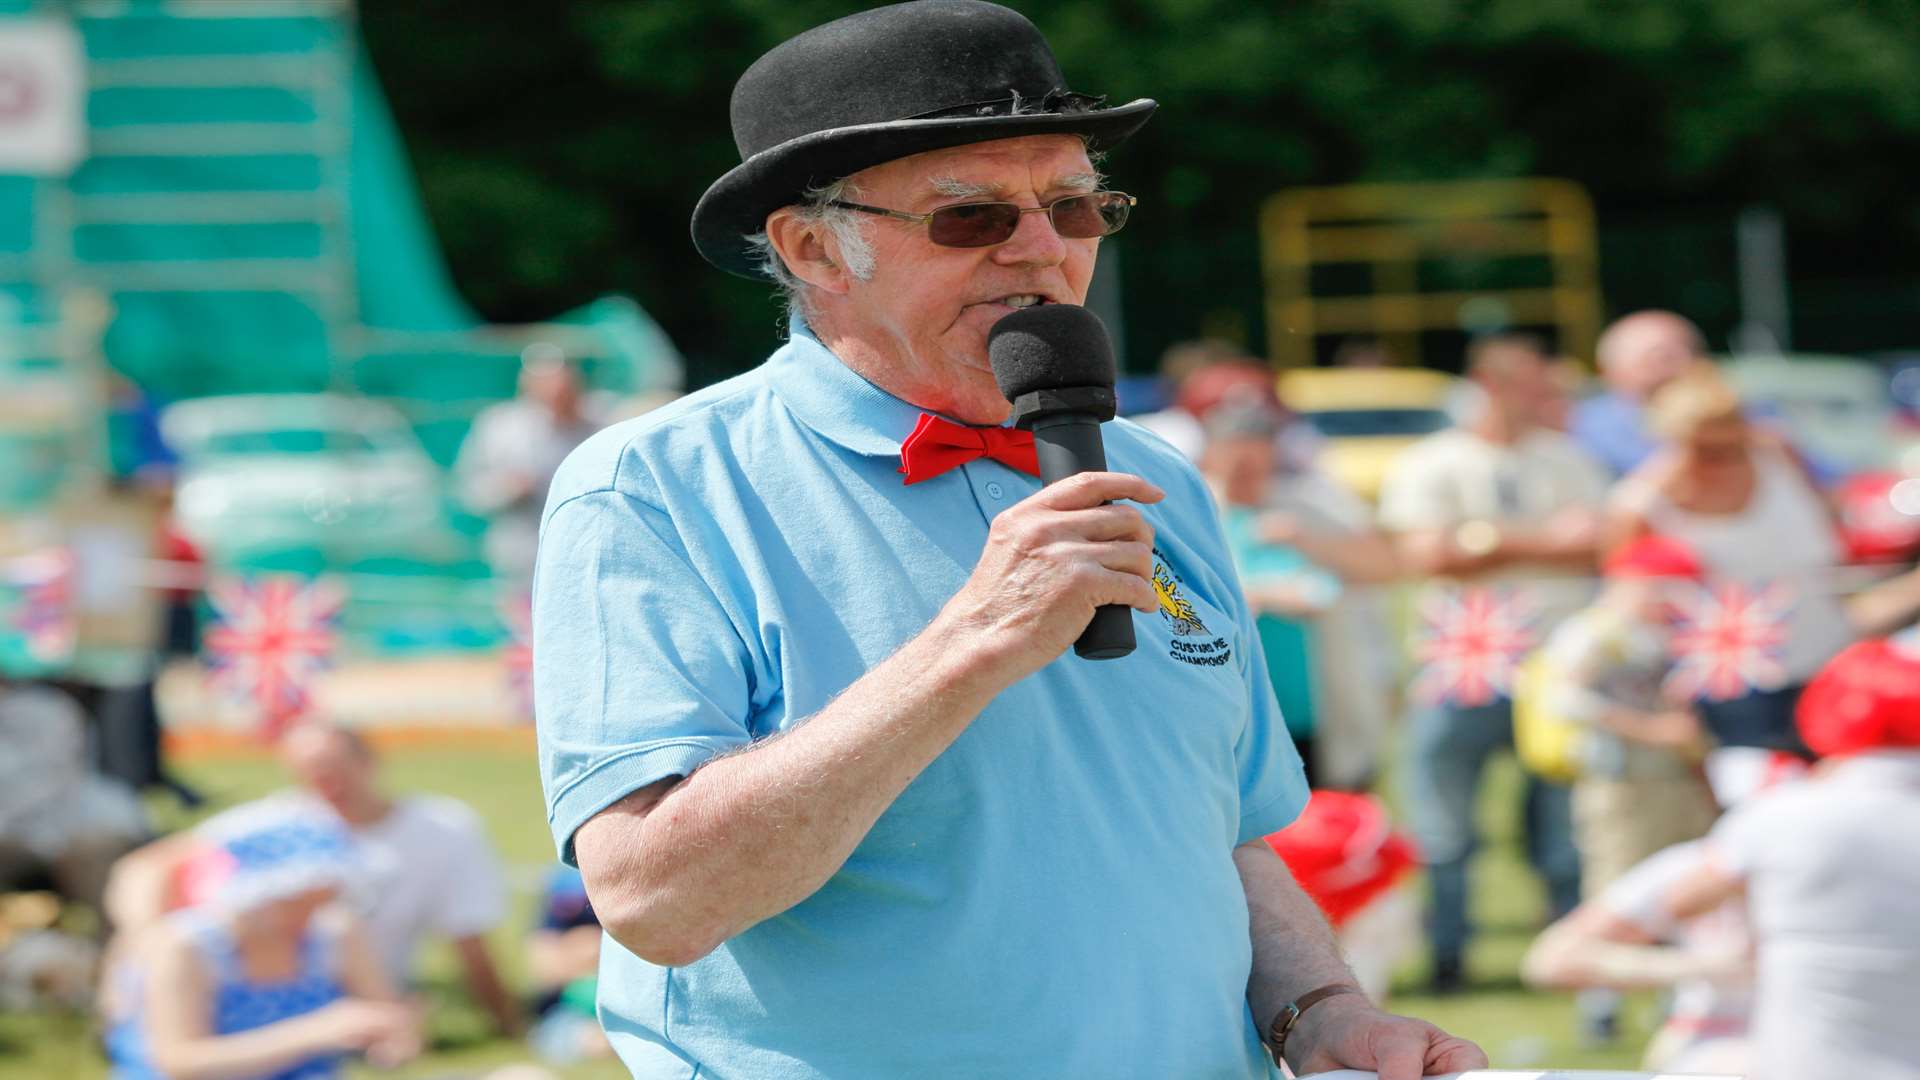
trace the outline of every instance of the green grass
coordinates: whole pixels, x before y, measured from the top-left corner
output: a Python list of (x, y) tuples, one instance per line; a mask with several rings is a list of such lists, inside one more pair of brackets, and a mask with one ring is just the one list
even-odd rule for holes
[[(1490, 774), (1484, 809), (1490, 837), (1477, 868), (1474, 911), (1481, 930), (1468, 959), (1477, 985), (1462, 995), (1438, 999), (1414, 992), (1426, 974), (1417, 961), (1400, 973), (1392, 1008), (1428, 1019), (1485, 1047), (1497, 1067), (1633, 1068), (1654, 1018), (1651, 998), (1632, 1000), (1619, 1047), (1596, 1051), (1578, 1047), (1569, 996), (1526, 990), (1515, 977), (1519, 959), (1541, 920), (1542, 897), (1519, 855), (1517, 835), (1518, 772), (1505, 762)], [(435, 791), (461, 798), (481, 813), (515, 887), (514, 916), (492, 936), (495, 953), (512, 985), (525, 984), (520, 938), (531, 921), (535, 887), (552, 858), (534, 766), (529, 753), (490, 747), (462, 747), (454, 736), (444, 747), (399, 749), (386, 754), (386, 783), (392, 791)], [(451, 955), (437, 950), (428, 956), (426, 990), (436, 1002), (431, 1027), (433, 1052), (398, 1072), (355, 1075), (447, 1080), (480, 1075), (493, 1066), (531, 1059), (518, 1045), (491, 1037), (481, 1014), (458, 991)], [(90, 1080), (106, 1075), (104, 1063), (95, 1049), (86, 1019), (0, 1014), (0, 1078)], [(287, 779), (273, 761), (225, 759), (184, 762), (179, 771), (219, 808), (283, 787)], [(568, 1080), (597, 1080), (625, 1075), (615, 1064), (597, 1063), (565, 1071)], [(190, 818), (159, 802), (155, 814), (168, 828), (189, 823)]]

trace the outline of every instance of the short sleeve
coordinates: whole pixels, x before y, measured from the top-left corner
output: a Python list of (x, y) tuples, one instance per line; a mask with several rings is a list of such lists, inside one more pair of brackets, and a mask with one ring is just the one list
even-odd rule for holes
[(498, 862), (477, 817), (464, 804), (435, 809), (442, 821), (441, 840), (446, 846), (445, 856), (454, 873), (455, 887), (447, 889), (433, 908), (432, 918), (436, 930), (447, 937), (458, 938), (484, 934), (500, 924), (507, 915), (507, 898)]
[(534, 588), (534, 693), (540, 764), (550, 826), (562, 860), (574, 863), (572, 835), (599, 811), (641, 787), (688, 772), (713, 757), (749, 742), (750, 667), (747, 650), (709, 583), (693, 569), (670, 517), (660, 508), (616, 491), (593, 491), (556, 504), (542, 528)]
[(1748, 801), (1727, 812), (1714, 826), (1705, 841), (1715, 865), (1736, 877), (1747, 878), (1754, 872), (1768, 847), (1780, 843), (1781, 830), (1770, 819), (1769, 807), (1778, 800), (1762, 796)]
[(1397, 532), (1448, 527), (1457, 523), (1460, 516), (1442, 470), (1432, 467), (1437, 455), (1418, 452), (1429, 444), (1422, 444), (1401, 455), (1387, 477), (1381, 492), (1378, 519), (1383, 528)]
[[(1309, 796), (1303, 762), (1289, 734), (1271, 682), (1259, 635), (1243, 593), (1237, 593), (1236, 613), (1241, 650), (1241, 670), (1251, 702), (1248, 723), (1234, 746), (1240, 793), (1241, 816), (1237, 843), (1243, 844), (1270, 834), (1293, 822), (1305, 807)], [(1231, 583), (1239, 590), (1239, 581)]]
[(1688, 876), (1706, 858), (1706, 848), (1700, 841), (1689, 841), (1662, 850), (1647, 858), (1607, 886), (1596, 901), (1600, 907), (1658, 940), (1672, 940), (1678, 932), (1679, 923), (1668, 911), (1666, 902), (1674, 887)]

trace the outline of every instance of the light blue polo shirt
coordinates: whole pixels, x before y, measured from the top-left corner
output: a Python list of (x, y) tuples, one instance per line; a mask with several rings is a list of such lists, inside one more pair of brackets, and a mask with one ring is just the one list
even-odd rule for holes
[[(1067, 654), (1002, 693), (881, 817), (839, 872), (806, 901), (741, 933), (698, 962), (669, 970), (605, 941), (599, 986), (601, 1016), (614, 1047), (637, 1077), (716, 1080), (984, 1077), (1265, 1078), (1274, 1074), (1244, 998), (1251, 956), (1246, 901), (1230, 850), (1293, 821), (1308, 796), (1208, 494), (1188, 463), (1166, 444), (1126, 421), (1105, 426), (1110, 467), (1151, 478), (1168, 497), (1143, 511), (1156, 530), (1159, 614), (1134, 616), (1139, 646), (1129, 658), (1095, 663)], [(984, 459), (907, 488), (897, 472), (899, 445), (920, 411), (867, 383), (796, 324), (791, 340), (759, 368), (599, 434), (570, 456), (551, 489), (534, 588), (539, 754), (551, 827), (566, 859), (577, 827), (626, 793), (804, 721), (924, 627), (976, 566), (994, 515), (1038, 490), (1038, 479)]]

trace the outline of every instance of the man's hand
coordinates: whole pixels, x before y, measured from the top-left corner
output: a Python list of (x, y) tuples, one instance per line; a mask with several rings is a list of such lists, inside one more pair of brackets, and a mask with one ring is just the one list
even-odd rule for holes
[(1016, 681), (1051, 662), (1073, 644), (1100, 606), (1120, 603), (1148, 613), (1157, 609), (1158, 601), (1151, 582), (1153, 531), (1136, 508), (1119, 504), (1119, 499), (1152, 504), (1165, 497), (1160, 488), (1137, 476), (1115, 473), (1083, 473), (1050, 485), (995, 517), (984, 550), (970, 577), (940, 615), (982, 638), (986, 654), (1004, 658), (1008, 681)]
[(1341, 1069), (1374, 1070), (1380, 1080), (1407, 1080), (1488, 1067), (1488, 1058), (1475, 1043), (1447, 1034), (1428, 1022), (1382, 1012), (1359, 995), (1345, 995), (1324, 1000), (1304, 1013), (1286, 1043), (1288, 1063), (1297, 1076)]

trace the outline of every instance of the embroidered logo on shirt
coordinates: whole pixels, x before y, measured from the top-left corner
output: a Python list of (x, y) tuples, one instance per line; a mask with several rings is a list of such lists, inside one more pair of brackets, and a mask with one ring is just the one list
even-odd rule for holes
[(1220, 666), (1230, 662), (1232, 655), (1230, 643), (1223, 637), (1208, 637), (1211, 633), (1200, 618), (1193, 604), (1182, 592), (1183, 581), (1170, 568), (1163, 554), (1156, 547), (1152, 580), (1159, 604), (1159, 613), (1173, 631), (1174, 639), (1170, 644), (1169, 655), (1176, 660), (1197, 666)]

